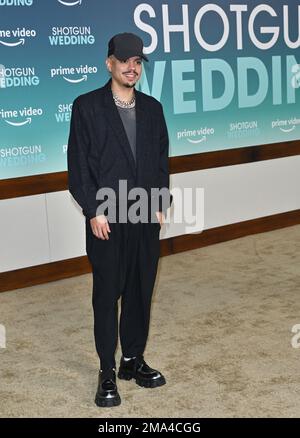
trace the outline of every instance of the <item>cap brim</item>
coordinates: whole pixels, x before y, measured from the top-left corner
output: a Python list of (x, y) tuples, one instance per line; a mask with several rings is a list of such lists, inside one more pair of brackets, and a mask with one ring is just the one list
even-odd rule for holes
[(149, 60), (147, 56), (142, 53), (136, 54), (128, 53), (124, 55), (123, 53), (122, 55), (116, 52), (112, 54), (119, 60), (123, 61), (129, 58), (134, 56), (138, 56), (142, 58), (146, 61), (148, 62)]

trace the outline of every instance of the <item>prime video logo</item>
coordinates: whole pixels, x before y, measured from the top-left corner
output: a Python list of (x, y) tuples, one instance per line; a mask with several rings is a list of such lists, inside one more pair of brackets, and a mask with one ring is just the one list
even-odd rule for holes
[(32, 6), (33, 4), (33, 0), (0, 0), (0, 6)]
[(77, 6), (82, 4), (82, 0), (71, 1), (67, 2), (69, 1), (58, 0), (58, 2), (65, 6)]

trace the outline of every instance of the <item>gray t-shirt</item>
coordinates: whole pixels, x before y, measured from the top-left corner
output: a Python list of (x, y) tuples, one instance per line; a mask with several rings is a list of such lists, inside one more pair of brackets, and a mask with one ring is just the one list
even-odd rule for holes
[(135, 107), (131, 108), (124, 108), (117, 106), (117, 108), (119, 112), (121, 118), (128, 138), (130, 144), (134, 159), (136, 162), (136, 120)]

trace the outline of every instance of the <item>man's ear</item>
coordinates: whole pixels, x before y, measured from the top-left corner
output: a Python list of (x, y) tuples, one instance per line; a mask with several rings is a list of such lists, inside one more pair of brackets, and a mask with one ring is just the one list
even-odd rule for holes
[(107, 68), (110, 73), (111, 71), (110, 61), (108, 57), (105, 61), (106, 65)]

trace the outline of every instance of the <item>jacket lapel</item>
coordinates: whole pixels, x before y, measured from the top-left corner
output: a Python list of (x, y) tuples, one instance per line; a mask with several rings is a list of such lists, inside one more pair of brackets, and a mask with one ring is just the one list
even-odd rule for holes
[(138, 182), (143, 173), (143, 167), (147, 165), (147, 158), (146, 156), (149, 145), (151, 130), (151, 120), (148, 113), (143, 105), (143, 101), (142, 94), (137, 90), (135, 91), (136, 97), (136, 143), (137, 165), (137, 172), (138, 170), (137, 179)]

